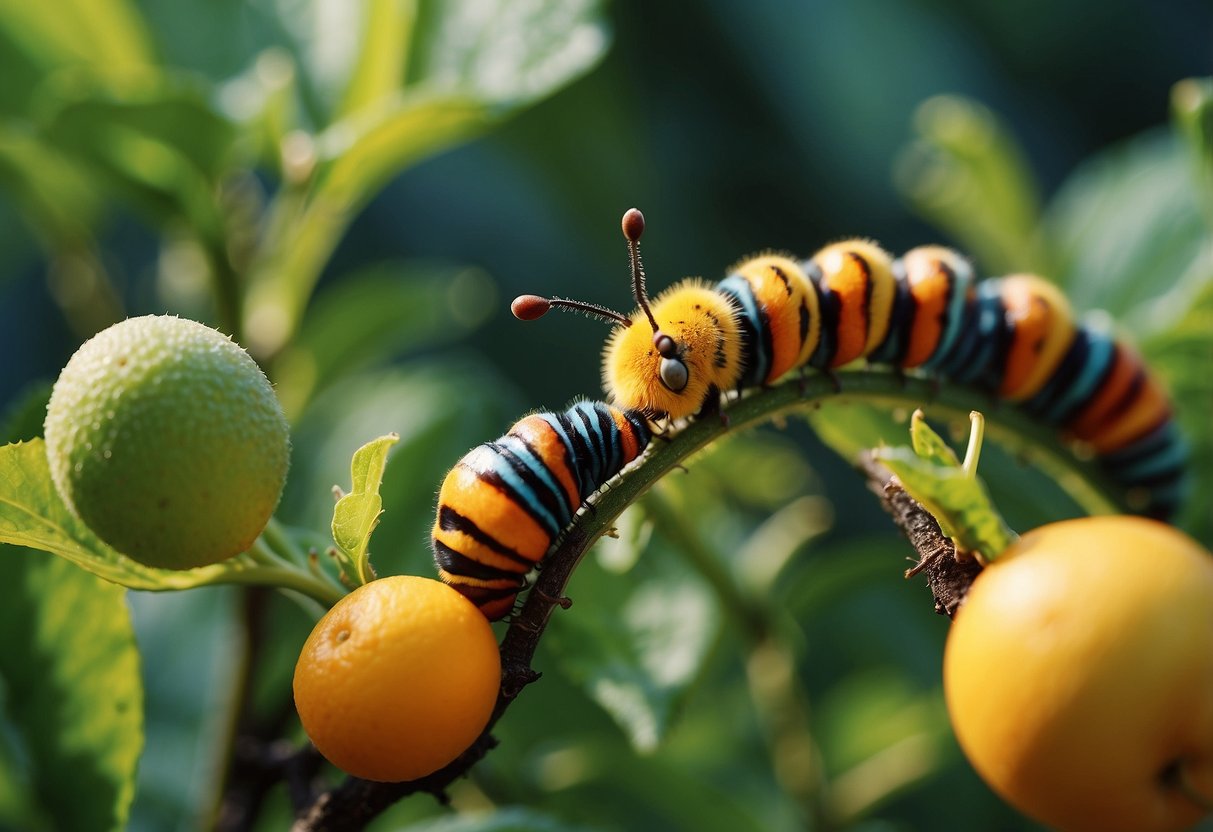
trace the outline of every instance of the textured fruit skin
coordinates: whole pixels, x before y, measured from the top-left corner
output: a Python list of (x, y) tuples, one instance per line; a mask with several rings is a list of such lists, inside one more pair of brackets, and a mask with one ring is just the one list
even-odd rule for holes
[(73, 355), (55, 383), (44, 423), (48, 461), (56, 489), (72, 511), (112, 548), (145, 565), (184, 570), (217, 562), (246, 550), (269, 521), (281, 495), (289, 462), (288, 425), (268, 380), (245, 351), (226, 336), (197, 322), (170, 316), (147, 316), (125, 320), (95, 335)]
[(949, 633), (944, 666), (945, 694), (956, 735), (970, 762), (987, 783), (1021, 811), (1063, 832), (1160, 832), (1190, 828), (1205, 811), (1164, 780), (1163, 771), (1181, 759), (1189, 786), (1198, 793), (1213, 796), (1213, 555), (1177, 530), (1154, 521), (1127, 517), (1096, 517), (1053, 524), (1031, 531), (978, 576)]
[(373, 581), (348, 594), (318, 622), (302, 648), (293, 679), (295, 702), (303, 727), (319, 751), (331, 762), (355, 777), (384, 782), (412, 780), (433, 773), (454, 760), (481, 734), (492, 712), (500, 685), (500, 661), (497, 644), (487, 619), (470, 601), (441, 581), (415, 576), (392, 576)]

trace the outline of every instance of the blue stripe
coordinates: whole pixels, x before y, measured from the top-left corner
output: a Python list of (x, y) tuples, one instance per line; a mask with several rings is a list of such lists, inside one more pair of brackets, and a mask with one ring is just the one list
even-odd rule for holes
[(522, 478), (502, 455), (489, 444), (479, 446), (467, 455), (463, 462), (477, 471), (494, 474), (512, 492), (512, 496), (535, 518), (543, 525), (550, 536), (554, 537), (563, 526), (544, 504), (541, 498)]
[(572, 516), (568, 509), (568, 499), (563, 489), (552, 474), (546, 463), (540, 458), (518, 437), (507, 434), (496, 443), (510, 450), (522, 464), (552, 492), (560, 509), (558, 518), (562, 527), (571, 521)]
[(563, 414), (557, 414), (549, 412), (536, 414), (551, 426), (566, 449), (570, 463), (570, 470), (576, 481), (579, 499), (583, 500), (586, 494), (593, 489), (587, 489), (576, 450), (573, 442), (561, 421)]
[(717, 283), (716, 290), (734, 301), (740, 312), (743, 335), (743, 371), (739, 386), (746, 387), (759, 385), (767, 378), (771, 358), (763, 348), (763, 344), (769, 340), (752, 286), (744, 277), (738, 274), (734, 274)]
[(583, 401), (574, 406), (581, 416), (582, 422), (593, 436), (597, 452), (597, 465), (595, 469), (595, 489), (610, 477), (612, 469), (619, 470), (616, 457), (617, 443), (613, 443), (610, 434), (614, 424), (609, 415), (599, 410), (602, 405), (597, 402)]
[(952, 270), (953, 279), (950, 286), (951, 293), (947, 311), (947, 325), (934, 354), (947, 354), (959, 336), (965, 324), (966, 298), (969, 288), (972, 283), (972, 273), (967, 263), (962, 263), (962, 268), (958, 270)]
[[(997, 351), (999, 330), (1004, 326), (1005, 312), (996, 285), (984, 291), (979, 290), (975, 319), (973, 323), (975, 344), (973, 349), (962, 364), (958, 361), (950, 374), (954, 380), (964, 383), (973, 383), (985, 373), (995, 357)], [(995, 282), (990, 281), (983, 285), (982, 289)]]
[(1085, 364), (1069, 386), (1046, 411), (1043, 417), (1045, 421), (1051, 424), (1064, 423), (1077, 410), (1083, 406), (1094, 396), (1114, 357), (1115, 351), (1115, 344), (1109, 332), (1100, 328), (1092, 328), (1081, 324), (1082, 333), (1086, 336), (1088, 347), (1087, 358)]
[(1117, 480), (1127, 484), (1142, 482), (1158, 476), (1170, 470), (1182, 468), (1187, 462), (1189, 449), (1174, 420), (1169, 420), (1161, 426), (1127, 447), (1101, 457), (1101, 463), (1114, 472)]
[(589, 451), (577, 462), (584, 467), (588, 488), (587, 492), (583, 493), (583, 498), (596, 489), (605, 480), (602, 474), (603, 466), (603, 449), (601, 439), (592, 419), (587, 418), (581, 402), (566, 411), (571, 426), (577, 433)]

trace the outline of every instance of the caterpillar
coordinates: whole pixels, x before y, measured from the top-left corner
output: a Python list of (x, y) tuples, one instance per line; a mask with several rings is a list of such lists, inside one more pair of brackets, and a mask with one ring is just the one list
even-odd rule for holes
[(638, 412), (622, 410), (600, 402), (580, 401), (561, 413), (539, 412), (520, 419), (498, 440), (481, 444), (464, 455), (447, 474), (440, 489), (431, 543), (440, 578), (468, 598), (492, 621), (509, 615), (530, 571), (538, 565), (561, 530), (570, 523), (584, 500), (645, 450), (652, 436), (646, 418)]
[(1019, 274), (977, 282), (970, 261), (952, 249), (934, 245), (915, 248), (896, 260), (873, 241), (854, 239), (827, 245), (806, 261), (770, 252), (741, 260), (715, 285), (691, 278), (676, 284), (650, 301), (638, 245), (644, 230), (644, 215), (632, 208), (622, 218), (637, 309), (628, 317), (603, 306), (569, 299), (522, 295), (510, 307), (517, 318), (532, 321), (553, 308), (586, 313), (615, 325), (603, 353), (603, 385), (614, 405), (656, 419), (679, 419), (719, 406), (721, 392), (770, 384), (796, 368), (810, 367), (826, 372), (861, 359), (903, 370), (916, 368), (949, 381), (972, 385), (1017, 406), (1090, 449), (1105, 472), (1124, 489), (1135, 510), (1164, 520), (1182, 500), (1187, 450), (1175, 424), (1168, 395), (1134, 349), (1114, 334), (1105, 317), (1076, 320), (1062, 291), (1038, 275)]

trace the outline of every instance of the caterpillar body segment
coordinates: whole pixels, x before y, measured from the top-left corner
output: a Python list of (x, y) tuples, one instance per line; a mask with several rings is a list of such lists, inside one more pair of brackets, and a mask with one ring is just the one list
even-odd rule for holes
[(581, 401), (562, 412), (535, 413), (520, 419), (504, 436), (473, 448), (449, 471), (440, 489), (431, 543), (440, 578), (474, 602), (491, 621), (502, 618), (512, 611), (517, 595), (525, 588), (527, 574), (540, 564), (555, 538), (572, 520), (584, 500), (645, 450), (652, 436), (644, 416), (597, 402)]

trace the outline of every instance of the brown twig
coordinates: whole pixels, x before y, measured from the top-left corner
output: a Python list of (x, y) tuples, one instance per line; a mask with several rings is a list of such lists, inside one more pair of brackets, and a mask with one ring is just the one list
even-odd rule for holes
[(907, 578), (924, 572), (935, 601), (936, 613), (953, 617), (962, 603), (972, 582), (983, 567), (975, 557), (962, 553), (958, 554), (952, 540), (945, 535), (930, 512), (906, 492), (894, 475), (866, 454), (859, 465), (867, 477), (869, 488), (880, 497), (882, 505), (905, 534), (918, 555), (918, 562), (905, 573)]

